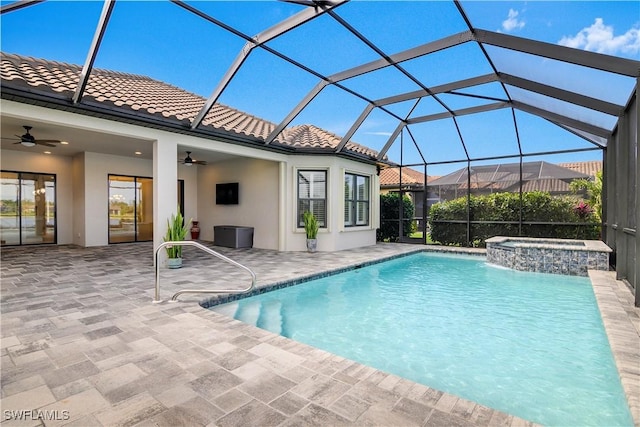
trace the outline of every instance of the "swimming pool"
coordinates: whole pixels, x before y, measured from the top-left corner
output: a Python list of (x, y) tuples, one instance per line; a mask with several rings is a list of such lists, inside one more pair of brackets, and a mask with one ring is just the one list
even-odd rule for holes
[(210, 308), (293, 339), (429, 386), (535, 422), (547, 425), (633, 425), (588, 278), (515, 271), (492, 267), (484, 263), (484, 258), (420, 253)]

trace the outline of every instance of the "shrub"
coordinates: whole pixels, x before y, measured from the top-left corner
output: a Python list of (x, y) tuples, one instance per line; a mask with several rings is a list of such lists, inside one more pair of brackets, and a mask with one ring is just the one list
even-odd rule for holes
[[(595, 239), (599, 237), (599, 230), (597, 226), (552, 224), (554, 223), (584, 223), (598, 222), (592, 209), (588, 209), (575, 198), (570, 196), (556, 197), (544, 192), (528, 192), (522, 194), (522, 218), (523, 222), (522, 235), (530, 237), (565, 238)], [(519, 235), (520, 205), (520, 194), (503, 192), (480, 196), (472, 195), (469, 199), (470, 221), (489, 221), (481, 224), (472, 224), (470, 239), (474, 246), (485, 246), (485, 240), (496, 235), (515, 236)], [(445, 245), (465, 245), (470, 244), (467, 240), (467, 197), (435, 204), (430, 208), (429, 219), (432, 240)], [(523, 224), (528, 222), (546, 222), (551, 224)], [(490, 221), (506, 221), (511, 223), (505, 224), (493, 223)]]
[[(399, 237), (398, 229), (399, 207), (399, 193), (389, 193), (380, 195), (380, 227), (377, 231), (377, 241), (397, 241)], [(413, 202), (406, 194), (403, 198), (403, 235), (408, 236), (414, 232), (416, 227), (413, 219), (415, 211), (415, 207)]]

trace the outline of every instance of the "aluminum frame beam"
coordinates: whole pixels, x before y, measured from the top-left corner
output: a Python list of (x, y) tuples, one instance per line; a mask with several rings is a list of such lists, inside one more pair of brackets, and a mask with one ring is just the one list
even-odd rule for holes
[(612, 131), (577, 120), (552, 112), (518, 101), (512, 101), (513, 107), (517, 109), (546, 119), (556, 124), (568, 126), (598, 136), (605, 138), (610, 138)]
[(367, 105), (361, 114), (341, 140), (337, 147), (336, 146), (335, 152), (337, 153), (341, 152), (351, 138), (373, 110), (376, 106), (373, 104), (367, 104)]
[[(510, 102), (499, 102), (490, 104), (463, 109), (450, 112), (445, 112), (432, 115), (418, 117), (401, 122), (392, 134), (385, 145), (380, 152), (378, 156), (378, 160), (382, 160), (384, 156), (394, 142), (398, 135), (405, 126), (409, 124), (414, 124), (443, 119), (452, 118), (455, 120), (455, 117), (506, 108), (510, 107)], [(461, 139), (461, 141), (466, 153), (466, 147), (456, 122), (455, 124), (456, 128)]]
[[(499, 81), (498, 78), (495, 74), (491, 73), (485, 75), (457, 81), (432, 87), (429, 91), (433, 94), (445, 93), (456, 90)], [(382, 106), (406, 101), (432, 95), (424, 89), (410, 92), (380, 99), (374, 101), (376, 106)]]
[(80, 75), (78, 84), (72, 97), (72, 101), (75, 105), (80, 101), (87, 84), (94, 63), (109, 20), (115, 5), (115, 0), (104, 0), (103, 8), (94, 35), (87, 57)]
[(16, 1), (12, 3), (0, 7), (0, 15), (14, 11), (20, 9), (31, 6), (35, 4), (44, 2), (46, 0), (24, 0), (22, 1)]
[(358, 119), (354, 123), (348, 132), (344, 135), (335, 152), (340, 152), (375, 107), (388, 105), (429, 96), (433, 94), (445, 93), (454, 90), (498, 81), (496, 74), (486, 74), (486, 75), (475, 77), (433, 87), (429, 91), (425, 90), (419, 90), (376, 100), (371, 104), (367, 105)]
[(302, 25), (307, 22), (316, 18), (334, 8), (346, 2), (348, 0), (337, 0), (331, 5), (324, 7), (308, 8), (261, 32), (245, 43), (245, 44), (229, 68), (225, 73), (221, 80), (192, 122), (191, 129), (196, 129), (230, 83), (252, 51), (256, 48)]
[(624, 111), (624, 106), (619, 105), (555, 87), (511, 75), (504, 73), (498, 73), (498, 77), (500, 81), (507, 85), (513, 86), (573, 104), (614, 116), (620, 116)]
[(497, 110), (510, 107), (510, 102), (497, 102), (494, 103), (467, 108), (453, 111), (452, 113), (446, 112), (412, 118), (407, 120), (407, 124), (415, 124), (461, 116)]
[[(558, 123), (553, 123), (556, 125), (571, 133), (592, 144), (599, 148), (605, 149), (607, 146), (606, 138), (605, 138), (577, 129), (575, 129), (566, 125)], [(605, 140), (603, 144), (593, 138), (601, 138)]]
[(381, 150), (378, 155), (377, 159), (382, 160), (391, 146), (395, 141), (398, 136), (404, 128), (406, 126), (406, 122), (400, 122), (390, 137), (385, 145)]
[(428, 43), (391, 55), (387, 58), (376, 60), (329, 76), (329, 80), (333, 82), (338, 82), (374, 71), (396, 64), (423, 56), (468, 42), (474, 40), (473, 35), (469, 30)]
[(636, 78), (640, 67), (640, 62), (623, 58), (571, 48), (567, 47), (523, 38), (510, 35), (483, 30), (475, 29), (474, 34), (478, 42), (543, 57), (609, 72)]
[(269, 144), (275, 140), (275, 139), (294, 118), (318, 95), (329, 83), (326, 81), (319, 81), (316, 85), (285, 118), (281, 123), (277, 125), (275, 129), (270, 133), (265, 142), (265, 144)]
[[(466, 31), (441, 39), (374, 61), (331, 75), (326, 77), (326, 83), (323, 87), (329, 84), (336, 84), (344, 80), (355, 77), (390, 66), (394, 66), (401, 62), (412, 59), (455, 46), (473, 40), (473, 35), (470, 31)], [(276, 128), (277, 132), (273, 131), (266, 140), (266, 144), (270, 144), (277, 136), (311, 101), (318, 93), (313, 93), (318, 87), (317, 85), (305, 97), (289, 114), (286, 118), (281, 121)], [(425, 89), (421, 91), (429, 94), (429, 90)], [(341, 142), (342, 148), (347, 143)]]

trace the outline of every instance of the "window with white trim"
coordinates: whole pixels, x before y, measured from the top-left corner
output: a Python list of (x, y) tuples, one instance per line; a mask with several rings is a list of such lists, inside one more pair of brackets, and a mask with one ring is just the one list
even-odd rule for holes
[(360, 175), (345, 173), (345, 181), (344, 185), (345, 197), (345, 202), (344, 223), (345, 227), (358, 226), (365, 226), (369, 225), (370, 209), (370, 177)]
[(317, 220), (320, 228), (326, 228), (327, 224), (326, 217), (327, 203), (326, 199), (327, 195), (327, 172), (322, 170), (298, 170), (298, 190), (297, 195), (298, 199), (297, 224), (298, 227), (304, 227), (304, 222), (303, 218), (304, 212), (309, 211), (313, 213)]

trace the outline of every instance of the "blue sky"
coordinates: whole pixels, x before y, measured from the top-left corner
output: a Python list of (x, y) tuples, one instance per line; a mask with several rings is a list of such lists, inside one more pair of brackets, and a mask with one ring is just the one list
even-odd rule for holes
[[(241, 48), (245, 41), (165, 1), (118, 1), (96, 60), (96, 67), (151, 76), (208, 98)], [(475, 27), (636, 60), (640, 59), (640, 2), (632, 1), (511, 2), (466, 1), (461, 4)], [(1, 42), (3, 52), (16, 53), (83, 65), (102, 6), (102, 1), (50, 1), (2, 15)], [(409, 2), (353, 1), (335, 11), (389, 55), (468, 29), (452, 2), (439, 1)], [(319, 79), (260, 49), (255, 49), (219, 101), (278, 124)], [(271, 47), (327, 76), (380, 57), (326, 15), (269, 43)], [(552, 61), (492, 48), (488, 50), (499, 70), (623, 104), (627, 101), (635, 80), (565, 66)], [(403, 68), (430, 86), (479, 75), (492, 71), (475, 44), (467, 44), (404, 63)], [(460, 118), (458, 125), (472, 157), (517, 154), (517, 143), (510, 109)], [(251, 36), (302, 10), (301, 6), (281, 1), (191, 2), (196, 7)], [(342, 136), (367, 104), (336, 87), (326, 88), (292, 124), (312, 123)], [(525, 153), (588, 147), (592, 145), (540, 119), (518, 111), (516, 117)], [(410, 128), (428, 162), (465, 158), (464, 150), (452, 120), (441, 120)], [(390, 68), (342, 82), (372, 100), (418, 89), (414, 82)], [(398, 120), (376, 110), (352, 139), (375, 149), (382, 149)], [(518, 93), (523, 99), (567, 112), (604, 126), (611, 118), (591, 115), (527, 93)], [(455, 109), (481, 104), (475, 99), (443, 94), (442, 100)], [(417, 105), (413, 117), (441, 112), (443, 107), (428, 98)], [(405, 132), (404, 163), (418, 162), (422, 160)], [(467, 90), (476, 94), (504, 98), (501, 88), (495, 84)], [(546, 159), (557, 162), (600, 157), (598, 152)], [(404, 117), (415, 105), (406, 103), (389, 107), (394, 113)], [(432, 167), (428, 173), (441, 174), (461, 166)], [(401, 161), (398, 142), (388, 152), (392, 160)]]

